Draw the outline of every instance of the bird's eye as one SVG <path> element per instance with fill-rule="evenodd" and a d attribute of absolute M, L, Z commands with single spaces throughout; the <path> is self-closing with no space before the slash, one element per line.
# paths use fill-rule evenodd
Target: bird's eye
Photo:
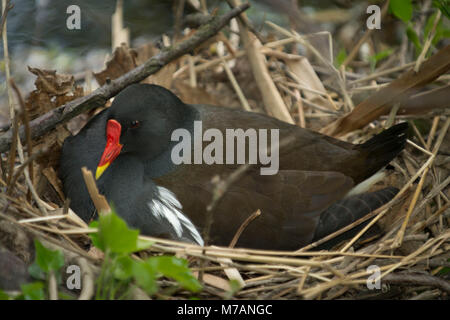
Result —
<path fill-rule="evenodd" d="M 138 128 L 140 125 L 140 121 L 136 120 L 135 120 L 131 122 L 130 128 L 135 129 L 133 128 Z"/>

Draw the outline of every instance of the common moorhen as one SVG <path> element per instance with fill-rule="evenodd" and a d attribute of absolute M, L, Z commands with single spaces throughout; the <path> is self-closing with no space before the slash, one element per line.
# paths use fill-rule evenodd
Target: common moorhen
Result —
<path fill-rule="evenodd" d="M 261 174 L 261 164 L 254 164 L 231 186 L 214 211 L 210 233 L 211 242 L 218 245 L 228 245 L 242 223 L 259 208 L 262 213 L 246 227 L 237 244 L 241 247 L 288 250 L 298 248 L 345 226 L 390 200 L 396 192 L 396 188 L 387 188 L 377 192 L 345 197 L 352 188 L 384 167 L 404 148 L 408 124 L 402 123 L 391 127 L 362 144 L 355 145 L 280 121 L 269 116 L 222 107 L 185 104 L 170 91 L 157 85 L 137 84 L 128 87 L 117 95 L 111 106 L 92 118 L 76 136 L 67 138 L 63 146 L 60 164 L 60 173 L 66 196 L 71 199 L 71 207 L 85 222 L 95 217 L 96 213 L 80 171 L 83 166 L 96 173 L 99 190 L 114 206 L 119 215 L 132 227 L 139 228 L 143 234 L 169 237 L 174 239 L 204 244 L 200 234 L 206 223 L 206 208 L 211 202 L 214 188 L 211 181 L 214 176 L 226 177 L 237 169 L 240 164 L 187 164 L 175 164 L 171 156 L 173 149 L 180 141 L 172 141 L 172 132 L 181 128 L 195 136 L 196 121 L 201 121 L 203 131 L 214 128 L 225 135 L 227 129 L 279 129 L 279 141 L 290 141 L 288 145 L 280 147 L 277 174 Z M 196 152 L 192 145 L 192 156 Z M 204 140 L 202 146 L 209 145 Z"/>

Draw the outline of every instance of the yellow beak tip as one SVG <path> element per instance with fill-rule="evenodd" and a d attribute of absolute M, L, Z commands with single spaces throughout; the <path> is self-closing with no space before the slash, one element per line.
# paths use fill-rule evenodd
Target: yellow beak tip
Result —
<path fill-rule="evenodd" d="M 96 174 L 95 176 L 96 180 L 98 180 L 109 165 L 109 163 L 106 164 L 102 166 L 98 166 L 96 170 Z"/>

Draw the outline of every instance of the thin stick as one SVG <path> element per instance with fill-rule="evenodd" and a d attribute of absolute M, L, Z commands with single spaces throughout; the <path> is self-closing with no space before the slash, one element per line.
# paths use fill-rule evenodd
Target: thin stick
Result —
<path fill-rule="evenodd" d="M 2 2 L 3 11 L 1 16 L 0 25 L 0 36 L 2 36 L 4 28 L 7 18 L 8 13 L 14 6 L 14 4 L 10 4 L 10 0 L 7 0 Z"/>
<path fill-rule="evenodd" d="M 177 43 L 168 49 L 163 50 L 158 54 L 129 72 L 99 88 L 90 94 L 71 101 L 57 108 L 52 110 L 30 122 L 32 138 L 36 138 L 55 128 L 58 125 L 66 122 L 81 113 L 96 107 L 104 105 L 107 101 L 129 85 L 140 81 L 157 72 L 165 65 L 187 53 L 214 35 L 221 29 L 228 24 L 230 20 L 248 8 L 249 4 L 246 3 L 231 10 L 220 16 L 214 17 L 206 24 L 202 26 L 188 39 Z M 5 152 L 10 146 L 12 139 L 12 132 L 9 130 L 0 136 L 0 152 Z M 20 137 L 23 138 L 25 133 L 20 129 Z M 6 53 L 5 46 L 3 51 Z M 5 38 L 5 32 L 2 37 Z"/>
<path fill-rule="evenodd" d="M 256 218 L 261 214 L 261 211 L 258 209 L 247 218 L 241 225 L 237 231 L 235 235 L 229 245 L 230 248 L 234 248 L 238 240 L 242 233 L 249 224 Z"/>
<path fill-rule="evenodd" d="M 354 59 L 360 48 L 367 40 L 371 35 L 374 29 L 375 28 L 369 28 L 371 29 L 367 29 L 363 36 L 357 43 L 341 65 L 345 67 Z M 381 11 L 381 15 L 380 19 L 383 21 L 388 9 L 390 0 L 389 2 L 389 0 L 385 2 Z"/>
<path fill-rule="evenodd" d="M 341 252 L 348 250 L 353 244 L 355 242 L 374 224 L 387 213 L 389 208 L 405 193 L 419 176 L 423 173 L 426 168 L 430 165 L 434 158 L 432 155 L 427 161 L 416 173 L 402 188 L 393 199 L 375 211 L 382 209 L 382 211 L 372 220 L 356 235 L 352 239 L 350 242 L 345 245 Z"/>
<path fill-rule="evenodd" d="M 396 239 L 392 244 L 391 248 L 396 248 L 400 247 L 403 241 L 404 234 L 411 215 L 411 214 L 414 209 L 421 191 L 422 191 L 422 187 L 430 167 L 428 166 L 427 166 L 422 175 L 418 185 L 417 186 L 415 192 L 408 208 L 408 210 L 405 218 L 401 228 L 398 234 L 397 235 Z"/>
<path fill-rule="evenodd" d="M 243 13 L 239 17 L 238 21 L 241 38 L 247 52 L 247 56 L 249 61 L 254 78 L 262 97 L 264 105 L 267 111 L 271 113 L 274 117 L 294 125 L 294 122 L 284 101 L 276 86 L 273 81 L 272 77 L 270 76 L 264 55 L 261 52 L 262 44 L 249 30 L 245 22 L 247 16 Z M 235 7 L 240 1 L 238 0 L 229 0 Z"/>
<path fill-rule="evenodd" d="M 296 102 L 298 110 L 299 116 L 299 126 L 302 128 L 306 128 L 305 115 L 304 109 L 299 90 L 295 89 L 294 88 L 294 93 L 296 98 Z"/>
<path fill-rule="evenodd" d="M 82 257 L 77 257 L 75 261 L 76 261 L 82 271 L 83 271 L 82 284 L 81 292 L 78 298 L 78 300 L 89 300 L 93 297 L 94 293 L 94 273 L 90 265 L 86 259 Z"/>
<path fill-rule="evenodd" d="M 308 266 L 299 283 L 297 290 L 297 294 L 302 295 L 302 291 L 307 278 L 311 269 L 312 268 Z"/>
<path fill-rule="evenodd" d="M 48 286 L 49 296 L 49 300 L 58 300 L 58 294 L 57 283 L 55 274 L 53 270 L 52 269 L 49 273 L 48 280 Z"/>
<path fill-rule="evenodd" d="M 51 215 L 43 217 L 30 218 L 18 220 L 18 223 L 23 224 L 28 223 L 32 223 L 45 221 L 45 222 L 53 220 L 58 220 L 67 218 L 66 217 L 66 215 L 62 214 L 64 215 Z"/>
<path fill-rule="evenodd" d="M 441 17 L 441 10 L 437 10 L 437 13 L 435 18 L 433 24 L 431 31 L 429 33 L 422 50 L 417 60 L 415 65 L 414 70 L 417 73 L 419 71 L 420 67 L 423 62 L 434 37 L 437 25 Z"/>
<path fill-rule="evenodd" d="M 190 55 L 188 55 L 188 59 L 189 77 L 189 81 L 190 85 L 192 88 L 196 88 L 197 86 L 197 78 L 194 66 L 194 58 Z"/>
<path fill-rule="evenodd" d="M 239 99 L 244 110 L 248 111 L 252 111 L 251 107 L 250 106 L 237 81 L 233 74 L 232 70 L 230 68 L 223 58 L 222 59 L 222 66 L 223 66 L 228 77 Z"/>
<path fill-rule="evenodd" d="M 411 285 L 412 284 L 429 286 L 436 287 L 450 294 L 450 282 L 440 278 L 424 274 L 398 274 L 400 273 L 393 274 L 391 273 L 382 278 L 384 282 L 400 285 L 399 284 Z"/>
<path fill-rule="evenodd" d="M 48 150 L 45 146 L 43 149 L 39 150 L 35 153 L 28 157 L 26 161 L 21 164 L 15 171 L 10 182 L 9 181 L 7 193 L 10 195 L 18 178 L 22 173 L 27 166 L 29 171 L 29 164 L 31 163 L 38 158 L 42 157 L 42 156 L 48 152 Z"/>
<path fill-rule="evenodd" d="M 416 144 L 412 141 L 408 139 L 407 138 L 406 142 L 411 145 L 415 148 L 430 156 L 433 154 L 429 151 L 423 148 Z"/>
<path fill-rule="evenodd" d="M 105 215 L 111 213 L 111 209 L 105 197 L 99 193 L 98 189 L 91 171 L 86 168 L 87 167 L 82 167 L 82 174 L 87 188 L 90 196 L 99 215 Z"/>
<path fill-rule="evenodd" d="M 445 136 L 450 125 L 450 119 L 447 120 L 443 127 L 434 147 L 433 152 L 433 156 L 430 157 L 431 160 L 424 171 L 415 192 L 412 200 L 408 209 L 408 211 L 402 225 L 391 247 L 396 248 L 400 246 L 402 242 L 406 229 L 408 223 L 412 212 L 413 211 L 417 201 L 427 174 L 439 149 L 444 137 Z"/>
<path fill-rule="evenodd" d="M 429 133 L 428 138 L 426 142 L 426 147 L 428 150 L 432 147 L 431 146 L 432 141 L 437 129 L 439 121 L 439 116 L 434 116 L 432 126 Z"/>
<path fill-rule="evenodd" d="M 29 116 L 25 104 L 23 97 L 19 89 L 15 83 L 13 79 L 10 79 L 10 83 L 13 89 L 16 93 L 19 104 L 21 108 L 21 112 L 22 122 L 25 127 L 25 133 L 26 137 L 27 149 L 28 159 L 31 159 L 28 164 L 28 171 L 32 183 L 34 186 L 33 162 L 33 158 L 31 157 L 33 153 L 32 145 L 31 132 L 29 122 Z"/>
<path fill-rule="evenodd" d="M 16 152 L 18 137 L 18 127 L 19 129 L 18 121 L 18 117 L 14 116 L 12 120 L 13 124 L 13 137 L 11 145 L 11 148 L 9 152 L 8 163 L 8 174 L 6 183 L 8 187 L 10 186 L 14 171 L 14 165 L 16 157 Z"/>
<path fill-rule="evenodd" d="M 428 226 L 435 221 L 437 217 L 441 216 L 449 207 L 450 209 L 450 202 L 449 202 L 443 206 L 432 215 L 429 217 L 428 217 L 426 221 L 420 223 L 413 227 L 412 232 L 413 233 L 415 233 L 421 230 Z"/>
<path fill-rule="evenodd" d="M 378 72 L 372 74 L 349 82 L 349 85 L 352 86 L 358 83 L 372 80 L 392 73 L 401 71 L 415 65 L 415 62 L 411 62 L 401 66 L 395 67 Z"/>

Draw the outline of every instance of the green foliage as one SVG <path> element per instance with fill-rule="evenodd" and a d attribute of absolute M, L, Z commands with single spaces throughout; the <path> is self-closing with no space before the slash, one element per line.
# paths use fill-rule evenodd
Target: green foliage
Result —
<path fill-rule="evenodd" d="M 110 214 L 99 217 L 98 223 L 93 223 L 99 227 L 98 234 L 90 234 L 94 245 L 103 251 L 109 250 L 113 253 L 131 253 L 137 251 L 138 230 L 132 230 L 127 227 L 126 223 L 115 214 Z M 92 223 L 90 227 L 94 226 Z"/>
<path fill-rule="evenodd" d="M 438 273 L 438 275 L 443 276 L 445 276 L 449 274 L 450 272 L 450 267 L 443 267 Z M 450 262 L 450 259 L 448 259 L 447 262 Z"/>
<path fill-rule="evenodd" d="M 42 282 L 38 281 L 39 282 L 34 282 L 22 285 L 21 284 L 21 288 L 22 294 L 15 299 L 19 300 L 23 299 L 26 300 L 44 300 L 45 298 L 44 289 L 44 285 Z"/>
<path fill-rule="evenodd" d="M 4 292 L 4 291 L 0 289 L 0 300 L 10 300 L 10 299 L 9 295 Z"/>
<path fill-rule="evenodd" d="M 34 261 L 28 268 L 28 272 L 34 279 L 41 280 L 46 280 L 47 276 L 45 272 L 40 268 L 36 261 Z"/>
<path fill-rule="evenodd" d="M 450 0 L 433 0 L 433 6 L 437 8 L 449 19 L 450 19 Z"/>
<path fill-rule="evenodd" d="M 152 243 L 148 241 L 143 241 L 138 239 L 139 231 L 137 230 L 128 228 L 125 221 L 120 218 L 117 214 L 114 213 L 101 216 L 98 221 L 95 221 L 90 224 L 90 227 L 99 229 L 97 233 L 89 234 L 94 245 L 95 246 L 103 251 L 109 250 L 113 253 L 131 253 L 148 248 Z"/>
<path fill-rule="evenodd" d="M 437 24 L 436 26 L 435 33 L 432 40 L 431 44 L 435 45 L 441 40 L 445 38 L 449 38 L 450 36 L 450 29 L 445 28 L 443 24 L 442 17 Z M 436 12 L 428 18 L 425 26 L 424 33 L 424 39 L 428 38 L 429 35 L 432 30 L 437 14 L 437 12 Z"/>
<path fill-rule="evenodd" d="M 238 280 L 232 279 L 229 281 L 230 289 L 225 295 L 225 299 L 230 299 L 241 289 L 241 285 Z"/>
<path fill-rule="evenodd" d="M 149 241 L 138 240 L 139 231 L 131 229 L 125 223 L 115 212 L 110 214 L 100 217 L 98 221 L 93 222 L 90 226 L 99 229 L 97 233 L 90 234 L 93 244 L 104 252 L 105 256 L 97 282 L 97 288 L 96 299 L 114 299 L 127 298 L 134 287 L 138 286 L 151 295 L 159 291 L 157 280 L 164 276 L 175 280 L 180 287 L 197 293 L 202 288 L 199 282 L 191 273 L 186 260 L 171 256 L 161 256 L 151 257 L 143 261 L 133 259 L 130 255 L 134 252 L 147 248 L 153 244 Z M 48 249 L 35 239 L 36 257 L 34 263 L 30 266 L 28 271 L 32 277 L 41 281 L 26 284 L 21 286 L 21 294 L 14 298 L 22 300 L 41 300 L 46 298 L 48 278 L 50 273 L 54 274 L 58 281 L 61 277 L 60 269 L 65 265 L 62 251 Z M 0 299 L 11 299 L 8 295 L 0 290 Z M 60 299 L 72 299 L 68 295 L 60 293 Z"/>
<path fill-rule="evenodd" d="M 193 292 L 198 292 L 201 288 L 201 286 L 197 279 L 193 276 L 189 268 L 186 260 L 178 258 L 171 256 L 159 256 L 157 257 L 152 257 L 147 260 L 146 263 L 155 270 L 168 278 L 172 278 L 178 282 L 182 287 Z"/>
<path fill-rule="evenodd" d="M 406 13 L 401 13 L 400 7 L 407 6 L 406 3 L 411 1 L 390 1 L 390 10 L 406 24 L 406 33 L 408 38 L 413 44 L 415 48 L 416 57 L 422 52 L 424 43 L 429 36 L 434 24 L 438 12 L 437 11 L 428 18 L 425 24 L 422 40 L 413 28 L 413 23 L 410 16 L 408 20 Z M 431 42 L 433 46 L 443 39 L 450 37 L 450 30 L 444 26 L 443 19 L 448 18 L 449 16 L 450 0 L 433 0 L 433 6 L 441 11 L 443 15 L 436 25 L 434 36 Z M 428 56 L 432 53 L 429 50 Z"/>
<path fill-rule="evenodd" d="M 338 69 L 340 67 L 347 57 L 346 49 L 342 48 L 341 49 L 337 55 L 336 58 L 335 65 Z"/>
<path fill-rule="evenodd" d="M 36 251 L 36 258 L 35 262 L 40 269 L 45 273 L 52 271 L 56 271 L 60 269 L 64 264 L 64 258 L 62 252 L 57 250 L 52 250 L 48 249 L 41 244 L 38 240 L 34 240 Z"/>
<path fill-rule="evenodd" d="M 98 221 L 91 223 L 91 227 L 97 228 L 98 232 L 90 235 L 94 245 L 105 252 L 105 258 L 102 266 L 101 273 L 97 281 L 97 288 L 96 299 L 108 299 L 127 298 L 134 284 L 141 288 L 149 294 L 152 295 L 158 291 L 158 286 L 157 279 L 163 276 L 174 279 L 183 288 L 195 292 L 200 290 L 201 286 L 197 279 L 193 276 L 185 260 L 170 256 L 165 256 L 151 257 L 143 261 L 138 261 L 130 257 L 131 252 L 132 253 L 149 247 L 152 243 L 148 241 L 143 241 L 138 239 L 139 231 L 130 229 L 122 219 L 114 212 L 110 214 L 100 217 Z"/>
<path fill-rule="evenodd" d="M 369 61 L 372 71 L 374 70 L 378 62 L 386 58 L 392 54 L 393 50 L 389 48 L 384 50 L 383 50 L 369 57 Z"/>
<path fill-rule="evenodd" d="M 16 300 L 42 300 L 46 298 L 45 292 L 47 292 L 45 283 L 47 283 L 50 272 L 54 274 L 59 283 L 61 278 L 60 270 L 64 264 L 64 257 L 62 252 L 58 250 L 51 250 L 42 245 L 38 240 L 34 240 L 35 248 L 35 260 L 33 263 L 28 269 L 29 274 L 35 279 L 40 280 L 44 280 L 21 285 L 21 294 L 15 297 Z"/>
<path fill-rule="evenodd" d="M 402 20 L 402 21 L 406 23 L 410 21 L 412 17 L 413 10 L 412 1 L 410 0 L 391 0 L 389 4 L 389 8 L 392 13 L 398 18 Z"/>
<path fill-rule="evenodd" d="M 450 273 L 450 269 L 449 267 L 445 267 L 438 272 L 439 275 L 444 276 Z"/>
<path fill-rule="evenodd" d="M 423 47 L 418 35 L 412 27 L 411 25 L 408 25 L 406 31 L 408 39 L 414 44 L 416 51 L 416 55 L 417 55 L 422 51 L 422 47 Z"/>
<path fill-rule="evenodd" d="M 157 272 L 153 266 L 145 262 L 134 262 L 132 266 L 132 273 L 135 280 L 137 284 L 149 294 L 153 294 L 157 292 L 158 288 L 156 280 L 157 280 Z"/>

